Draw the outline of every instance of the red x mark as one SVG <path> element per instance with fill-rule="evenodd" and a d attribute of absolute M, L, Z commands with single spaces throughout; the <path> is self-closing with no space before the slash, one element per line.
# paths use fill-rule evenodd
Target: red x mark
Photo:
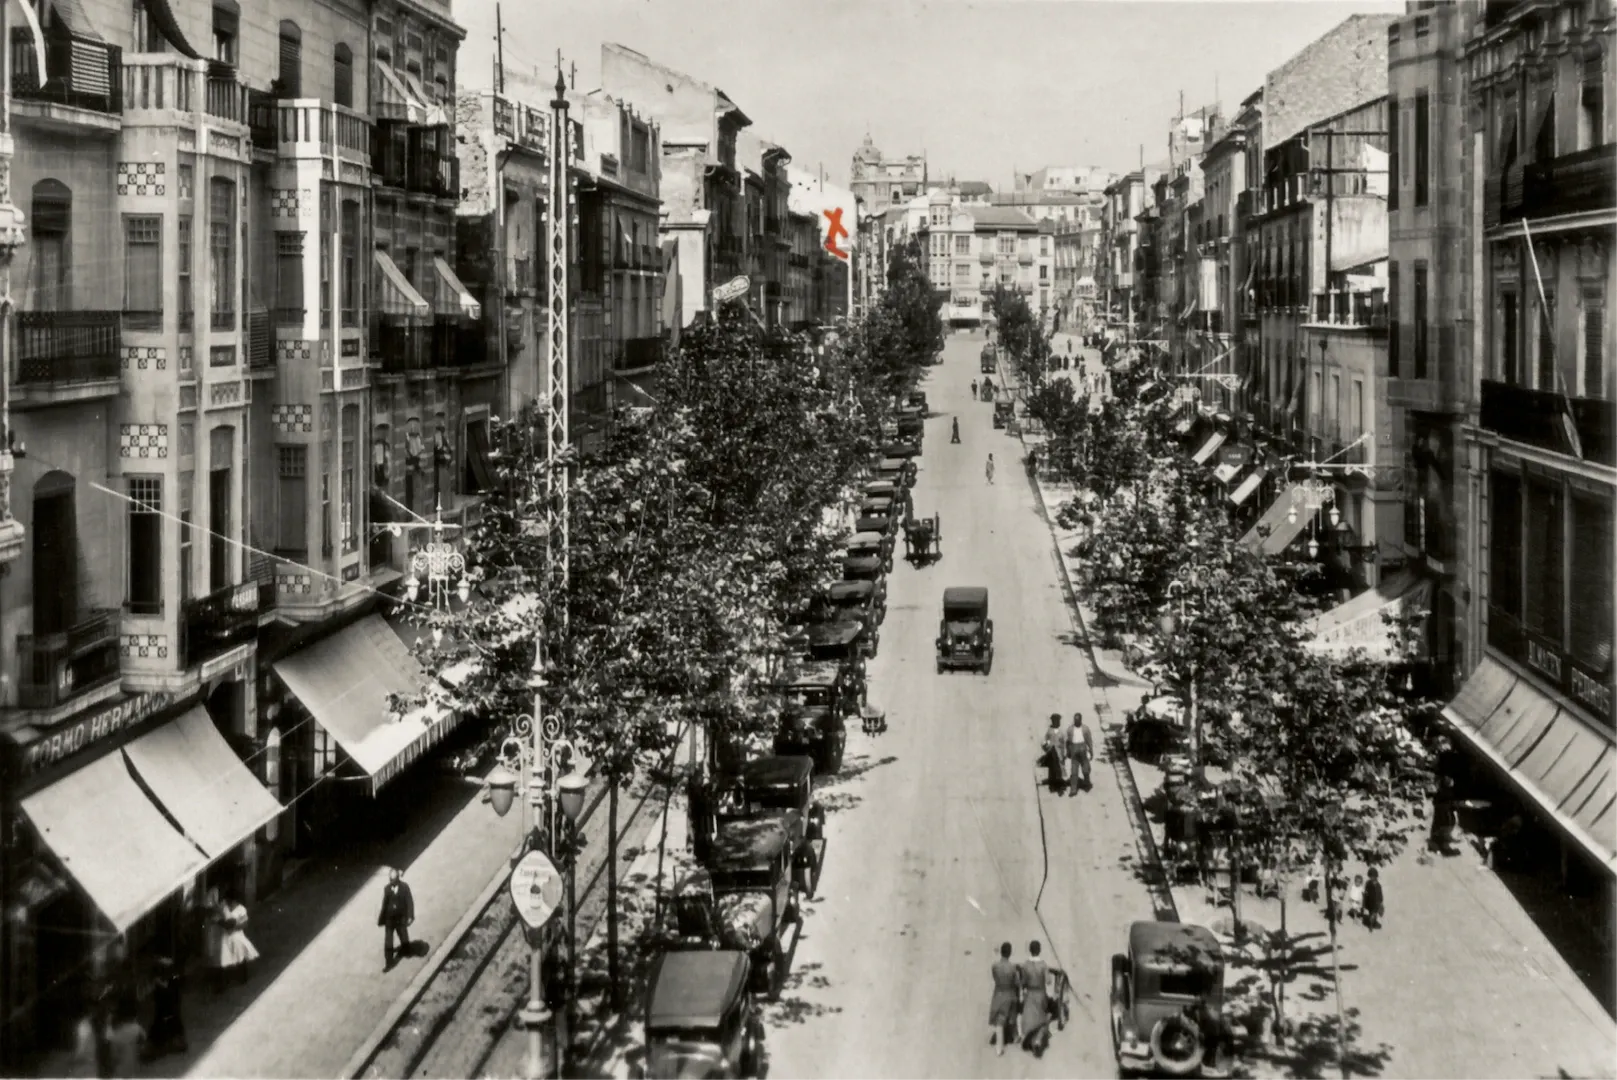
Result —
<path fill-rule="evenodd" d="M 836 209 L 822 211 L 828 220 L 828 230 L 825 246 L 826 250 L 840 259 L 847 260 L 849 256 L 848 252 L 837 245 L 839 236 L 845 238 L 851 236 L 842 222 L 843 208 Z"/>

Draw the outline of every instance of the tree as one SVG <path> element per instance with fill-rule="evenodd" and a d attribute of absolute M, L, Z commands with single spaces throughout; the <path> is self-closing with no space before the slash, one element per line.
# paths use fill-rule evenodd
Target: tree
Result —
<path fill-rule="evenodd" d="M 1051 350 L 1040 320 L 1032 310 L 1024 294 L 1017 289 L 999 283 L 990 296 L 986 306 L 996 319 L 1001 346 L 1015 361 L 1021 381 L 1030 388 L 1044 382 L 1049 365 Z"/>
<path fill-rule="evenodd" d="M 896 321 L 888 351 L 883 358 L 894 372 L 911 372 L 928 364 L 944 344 L 944 324 L 940 313 L 946 294 L 933 288 L 922 267 L 922 250 L 917 239 L 894 248 L 887 269 L 887 287 L 882 296 L 875 318 L 881 326 L 890 320 Z"/>

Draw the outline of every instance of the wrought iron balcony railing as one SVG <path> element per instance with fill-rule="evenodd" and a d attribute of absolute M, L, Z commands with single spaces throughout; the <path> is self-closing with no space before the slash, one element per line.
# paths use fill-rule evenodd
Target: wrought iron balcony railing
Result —
<path fill-rule="evenodd" d="M 14 27 L 10 36 L 11 80 L 13 99 L 61 105 L 115 116 L 122 112 L 122 50 L 102 41 L 63 31 L 49 31 L 46 38 L 46 72 L 39 71 L 30 31 L 24 27 Z"/>
<path fill-rule="evenodd" d="M 20 386 L 48 386 L 119 379 L 122 313 L 117 311 L 19 312 L 17 318 L 17 381 Z"/>
<path fill-rule="evenodd" d="M 18 635 L 17 644 L 19 675 L 18 705 L 26 709 L 50 709 L 118 678 L 120 673 L 119 612 L 115 609 L 95 609 L 86 613 L 72 626 L 60 633 Z"/>

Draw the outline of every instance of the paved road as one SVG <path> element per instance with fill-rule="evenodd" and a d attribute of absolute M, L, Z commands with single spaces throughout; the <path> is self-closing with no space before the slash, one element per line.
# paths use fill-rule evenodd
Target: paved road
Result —
<path fill-rule="evenodd" d="M 772 1076 L 1109 1075 L 1113 1069 L 1106 1018 L 1107 962 L 1133 918 L 1151 918 L 1151 900 L 1124 865 L 1135 849 L 1122 793 L 1104 759 L 1096 764 L 1094 791 L 1058 801 L 1035 785 L 1037 747 L 1051 711 L 1093 713 L 1083 654 L 1062 639 L 1071 629 L 1055 569 L 1051 540 L 1020 464 L 1019 444 L 991 426 L 991 405 L 968 400 L 982 338 L 955 335 L 926 385 L 933 412 L 914 500 L 917 515 L 942 515 L 943 559 L 921 570 L 899 563 L 889 580 L 889 609 L 880 654 L 872 663 L 872 702 L 886 709 L 891 730 L 877 738 L 851 733 L 848 777 L 827 786 L 829 850 L 821 899 L 812 903 L 784 1000 L 768 1010 Z M 1036 937 L 1071 970 L 1081 999 L 1042 1062 L 1013 1049 L 1001 1061 L 987 1043 L 988 968 L 1000 942 L 1010 940 L 1019 959 Z M 992 674 L 935 673 L 933 648 L 943 587 L 956 583 L 989 586 L 997 647 Z M 1047 939 L 1034 910 L 1044 872 L 1040 807 L 1046 815 L 1050 867 L 1041 907 L 1051 936 Z M 997 483 L 987 484 L 983 466 L 989 451 L 998 459 Z M 959 414 L 962 445 L 949 444 L 949 422 Z"/>

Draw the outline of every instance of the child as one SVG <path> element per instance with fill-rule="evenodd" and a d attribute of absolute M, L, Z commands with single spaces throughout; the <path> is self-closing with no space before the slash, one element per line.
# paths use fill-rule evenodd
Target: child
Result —
<path fill-rule="evenodd" d="M 1379 928 L 1384 911 L 1384 895 L 1377 869 L 1371 868 L 1368 872 L 1368 880 L 1365 884 L 1362 899 L 1362 916 L 1365 926 L 1372 931 Z"/>
<path fill-rule="evenodd" d="M 1358 918 L 1362 915 L 1364 894 L 1366 886 L 1364 875 L 1356 875 L 1351 886 L 1348 891 L 1347 900 L 1347 910 L 1350 918 Z"/>

